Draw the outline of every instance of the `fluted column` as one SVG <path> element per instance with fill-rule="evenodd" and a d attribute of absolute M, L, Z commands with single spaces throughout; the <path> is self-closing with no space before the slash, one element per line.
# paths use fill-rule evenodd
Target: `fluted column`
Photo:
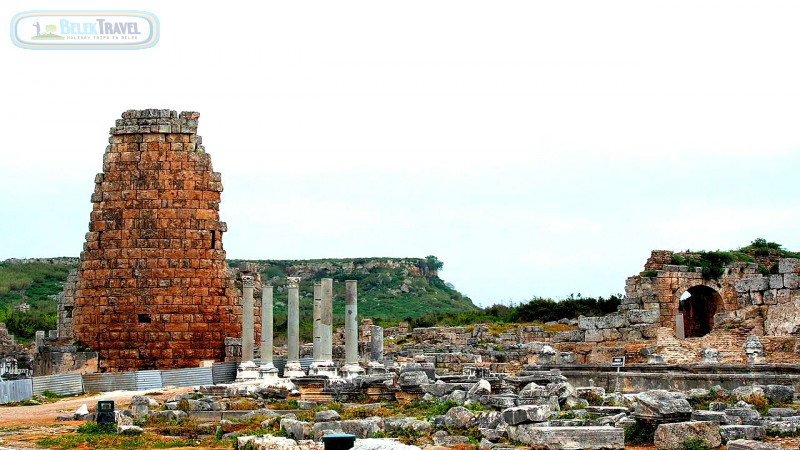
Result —
<path fill-rule="evenodd" d="M 256 366 L 253 361 L 254 355 L 254 301 L 253 297 L 254 283 L 254 276 L 244 275 L 242 278 L 242 307 L 241 362 L 237 371 L 237 381 L 247 381 L 257 379 L 259 375 Z"/>
<path fill-rule="evenodd" d="M 277 370 L 274 365 L 273 360 L 273 329 L 274 325 L 273 316 L 273 285 L 265 285 L 262 291 L 261 338 L 260 352 L 261 362 L 259 369 L 259 378 L 264 379 L 277 378 Z"/>
<path fill-rule="evenodd" d="M 315 282 L 313 288 L 313 329 L 312 333 L 313 337 L 313 348 L 312 355 L 314 363 L 318 363 L 320 359 L 320 311 L 322 299 L 321 290 L 322 292 L 322 286 L 320 282 Z"/>
<path fill-rule="evenodd" d="M 354 378 L 365 371 L 359 366 L 358 344 L 357 311 L 357 280 L 345 280 L 345 365 L 342 369 L 344 378 Z"/>
<path fill-rule="evenodd" d="M 287 332 L 287 363 L 284 372 L 284 377 L 295 377 L 304 375 L 299 360 L 299 285 L 300 277 L 287 277 L 288 296 L 287 315 L 288 315 Z"/>
<path fill-rule="evenodd" d="M 321 281 L 321 295 L 320 318 L 320 354 L 319 359 L 325 363 L 330 363 L 332 366 L 332 312 L 333 290 L 333 280 L 330 278 L 323 278 Z"/>
<path fill-rule="evenodd" d="M 242 338 L 242 351 L 241 362 L 252 361 L 254 358 L 254 301 L 253 297 L 254 285 L 254 278 L 251 276 L 242 276 L 243 290 Z"/>

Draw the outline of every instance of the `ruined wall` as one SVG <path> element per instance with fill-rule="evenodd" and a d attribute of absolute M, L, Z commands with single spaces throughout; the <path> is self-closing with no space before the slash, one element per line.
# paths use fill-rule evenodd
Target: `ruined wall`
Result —
<path fill-rule="evenodd" d="M 89 227 L 77 276 L 73 314 L 74 336 L 80 343 L 98 351 L 101 370 L 158 369 L 195 366 L 207 359 L 222 360 L 225 336 L 239 336 L 241 308 L 226 269 L 222 238 L 227 229 L 218 214 L 222 187 L 220 174 L 213 171 L 210 159 L 196 133 L 198 113 L 149 109 L 125 112 L 110 131 L 111 136 L 103 160 L 103 172 L 96 176 Z"/>
<path fill-rule="evenodd" d="M 749 336 L 761 337 L 766 362 L 797 362 L 796 353 L 800 345 L 800 260 L 788 258 L 778 260 L 778 274 L 766 275 L 759 273 L 757 264 L 736 262 L 726 266 L 723 275 L 716 279 L 705 279 L 700 269 L 668 264 L 672 259 L 673 252 L 655 250 L 645 265 L 645 272 L 626 280 L 626 294 L 618 313 L 600 317 L 580 317 L 578 331 L 561 333 L 552 337 L 557 349 L 575 352 L 580 363 L 604 363 L 612 356 L 627 355 L 630 360 L 648 362 L 642 353 L 651 353 L 667 363 L 701 362 L 704 349 L 715 349 L 720 363 L 745 364 L 747 360 L 743 346 Z M 676 316 L 679 312 L 687 318 L 681 322 L 686 338 L 677 338 Z M 681 297 L 688 292 L 698 299 L 693 311 L 690 301 L 686 300 L 681 305 Z"/>
<path fill-rule="evenodd" d="M 74 315 L 75 294 L 77 287 L 77 278 L 78 270 L 74 269 L 69 272 L 67 279 L 64 284 L 62 292 L 57 296 L 57 336 L 61 339 L 74 339 L 74 332 L 73 323 Z"/>

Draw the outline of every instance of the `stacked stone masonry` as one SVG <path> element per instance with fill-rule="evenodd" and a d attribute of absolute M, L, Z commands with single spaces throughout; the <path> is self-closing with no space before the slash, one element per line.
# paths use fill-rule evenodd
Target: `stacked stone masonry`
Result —
<path fill-rule="evenodd" d="M 203 360 L 222 360 L 225 336 L 239 336 L 241 307 L 234 286 L 227 274 L 222 239 L 227 227 L 219 218 L 219 204 L 222 187 L 220 174 L 213 171 L 210 159 L 196 133 L 199 113 L 147 109 L 126 111 L 110 131 L 111 136 L 103 160 L 103 172 L 96 176 L 89 227 L 78 271 L 74 297 L 73 321 L 74 335 L 79 342 L 98 351 L 100 370 L 159 369 L 196 366 Z M 69 333 L 67 322 L 63 319 L 65 333 Z"/>
<path fill-rule="evenodd" d="M 758 272 L 758 264 L 737 262 L 726 266 L 722 275 L 717 278 L 706 279 L 699 268 L 668 264 L 673 260 L 673 252 L 656 250 L 647 261 L 644 272 L 626 280 L 626 294 L 618 313 L 601 317 L 580 317 L 578 330 L 554 335 L 552 341 L 558 350 L 576 352 L 579 363 L 605 363 L 610 356 L 627 355 L 632 361 L 679 363 L 700 362 L 707 349 L 722 363 L 742 364 L 748 362 L 742 345 L 750 335 L 757 337 L 763 348 L 766 362 L 795 362 L 799 347 L 797 338 L 800 334 L 800 260 L 788 258 L 778 260 L 778 273 L 767 275 Z"/>

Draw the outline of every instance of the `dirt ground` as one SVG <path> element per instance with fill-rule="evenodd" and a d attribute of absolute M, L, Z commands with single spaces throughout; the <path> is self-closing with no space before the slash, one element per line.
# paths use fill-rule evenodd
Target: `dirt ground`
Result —
<path fill-rule="evenodd" d="M 73 430 L 84 421 L 56 421 L 58 416 L 70 416 L 84 403 L 92 412 L 98 400 L 114 400 L 118 407 L 128 404 L 132 396 L 148 393 L 155 393 L 148 396 L 162 401 L 177 394 L 192 392 L 192 388 L 188 387 L 144 391 L 117 391 L 94 395 L 86 395 L 61 399 L 55 402 L 32 406 L 0 406 L 0 450 L 42 448 L 36 446 L 35 442 L 45 437 Z"/>

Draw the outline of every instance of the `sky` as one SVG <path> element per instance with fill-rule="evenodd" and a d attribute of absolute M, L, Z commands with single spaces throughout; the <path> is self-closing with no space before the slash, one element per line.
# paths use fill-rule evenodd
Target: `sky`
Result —
<path fill-rule="evenodd" d="M 624 292 L 625 278 L 640 272 L 652 249 L 732 249 L 762 237 L 800 251 L 800 182 L 800 35 L 798 2 L 678 1 L 330 1 L 229 3 L 186 1 L 3 1 L 0 10 L 8 25 L 13 14 L 34 9 L 136 9 L 157 15 L 162 36 L 153 48 L 131 51 L 35 51 L 15 47 L 7 36 L 0 46 L 0 134 L 0 258 L 78 256 L 87 230 L 95 174 L 100 172 L 109 129 L 124 110 L 150 108 L 201 112 L 198 132 L 224 184 L 220 215 L 229 226 L 223 242 L 229 259 L 289 259 L 363 257 L 437 257 L 445 263 L 441 276 L 478 304 L 522 302 L 536 296 L 563 298 L 572 293 L 597 296 Z"/>

